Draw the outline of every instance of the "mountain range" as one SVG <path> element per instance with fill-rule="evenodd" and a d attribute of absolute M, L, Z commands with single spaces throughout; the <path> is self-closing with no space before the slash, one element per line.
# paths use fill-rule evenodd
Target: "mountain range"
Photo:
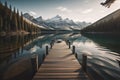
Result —
<path fill-rule="evenodd" d="M 42 16 L 35 18 L 28 13 L 25 13 L 23 16 L 27 19 L 36 24 L 42 26 L 47 29 L 56 30 L 80 30 L 87 26 L 91 24 L 92 23 L 82 22 L 73 22 L 75 21 L 68 19 L 70 18 L 63 19 L 61 16 L 57 15 L 55 17 L 45 20 L 42 18 Z"/>

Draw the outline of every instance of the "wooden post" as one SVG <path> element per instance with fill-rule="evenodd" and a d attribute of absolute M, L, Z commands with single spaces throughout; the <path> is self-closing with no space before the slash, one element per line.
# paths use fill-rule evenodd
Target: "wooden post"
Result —
<path fill-rule="evenodd" d="M 68 42 L 69 46 L 69 50 L 71 46 L 71 45 L 70 41 Z"/>
<path fill-rule="evenodd" d="M 75 55 L 76 59 L 78 59 L 78 56 L 76 52 Z"/>
<path fill-rule="evenodd" d="M 72 53 L 75 54 L 75 46 L 73 46 Z"/>
<path fill-rule="evenodd" d="M 34 72 L 38 71 L 37 70 L 36 57 L 35 56 L 37 55 L 33 55 L 31 58 L 32 67 Z"/>
<path fill-rule="evenodd" d="M 66 40 L 66 44 L 69 45 L 69 40 Z"/>
<path fill-rule="evenodd" d="M 87 71 L 87 56 L 88 55 L 84 54 L 82 56 L 82 68 L 86 73 Z"/>
<path fill-rule="evenodd" d="M 48 53 L 48 46 L 46 46 L 46 56 Z"/>
<path fill-rule="evenodd" d="M 39 66 L 39 62 L 38 57 L 39 59 L 38 55 L 37 53 L 36 58 L 36 68 L 38 72 Z"/>
<path fill-rule="evenodd" d="M 54 40 L 52 40 L 51 43 L 52 47 L 54 44 Z"/>
<path fill-rule="evenodd" d="M 51 50 L 52 49 L 53 43 L 51 41 L 50 45 Z"/>

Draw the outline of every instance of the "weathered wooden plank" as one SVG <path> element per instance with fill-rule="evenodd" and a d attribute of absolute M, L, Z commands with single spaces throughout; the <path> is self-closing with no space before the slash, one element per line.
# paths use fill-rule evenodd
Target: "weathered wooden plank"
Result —
<path fill-rule="evenodd" d="M 80 72 L 80 69 L 78 68 L 43 68 L 39 69 L 40 71 L 51 70 L 73 70 L 78 71 L 79 70 Z"/>
<path fill-rule="evenodd" d="M 33 79 L 34 80 L 57 80 L 55 79 L 60 80 L 89 80 L 88 76 L 82 71 L 81 66 L 75 57 L 72 53 L 70 49 L 67 48 L 69 47 L 65 44 L 64 40 L 62 43 L 55 43 L 55 44 L 52 49 L 46 57 L 43 63 L 39 69 L 38 70 Z"/>
<path fill-rule="evenodd" d="M 52 76 L 70 76 L 71 75 L 72 76 L 76 76 L 83 75 L 84 77 L 85 73 L 36 73 L 36 76 L 40 76 L 38 75 L 45 76 L 49 76 L 47 75 Z"/>
<path fill-rule="evenodd" d="M 89 80 L 87 79 L 72 79 L 66 78 L 68 79 L 56 79 L 59 80 Z M 48 79 L 38 78 L 34 78 L 34 80 L 57 80 L 55 79 Z"/>
<path fill-rule="evenodd" d="M 62 66 L 64 65 L 42 65 L 41 68 L 62 68 L 60 67 L 65 68 L 80 68 L 82 67 L 71 65 L 73 66 L 69 65 L 71 66 L 67 65 Z"/>
<path fill-rule="evenodd" d="M 35 76 L 35 78 L 40 78 L 47 79 L 45 78 L 49 79 L 47 78 L 52 79 L 59 79 L 57 78 L 62 79 L 67 79 L 65 78 L 74 79 L 83 78 L 83 79 L 88 77 L 84 76 Z"/>
<path fill-rule="evenodd" d="M 80 70 L 69 69 L 61 70 L 51 70 L 53 69 L 47 70 L 42 70 L 42 69 L 37 72 L 46 72 L 57 73 L 55 72 L 60 73 L 65 73 L 72 72 L 70 73 L 76 72 L 80 72 Z"/>
<path fill-rule="evenodd" d="M 77 63 L 79 62 L 75 61 L 71 61 L 73 60 L 69 61 L 44 61 L 44 63 L 68 63 L 72 64 L 72 63 L 76 64 L 81 65 Z"/>
<path fill-rule="evenodd" d="M 56 63 L 51 63 L 54 65 L 62 65 L 66 66 L 64 65 L 68 66 L 72 65 L 77 66 L 81 66 L 77 64 L 71 64 L 67 63 L 69 64 L 63 63 L 58 63 L 60 64 Z M 49 62 L 48 66 L 50 64 Z M 44 62 L 44 64 L 45 64 L 45 63 Z"/>

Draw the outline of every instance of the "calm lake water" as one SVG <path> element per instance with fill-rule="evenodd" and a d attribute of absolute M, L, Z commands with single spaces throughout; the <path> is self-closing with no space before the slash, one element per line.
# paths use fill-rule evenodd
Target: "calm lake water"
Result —
<path fill-rule="evenodd" d="M 120 80 L 120 37 L 116 36 L 106 35 L 85 35 L 69 33 L 70 34 L 54 34 L 36 35 L 32 35 L 18 36 L 0 37 L 0 80 L 32 80 L 32 78 L 35 73 L 40 66 L 44 59 L 46 54 L 45 53 L 45 49 L 46 45 L 50 46 L 51 41 L 57 39 L 70 40 L 71 44 L 74 45 L 75 44 L 77 57 L 81 65 L 82 60 L 82 56 L 83 52 L 89 52 L 88 61 L 87 65 L 88 63 L 87 70 L 89 74 L 90 72 L 93 77 L 94 75 L 95 80 L 103 79 L 104 80 Z"/>

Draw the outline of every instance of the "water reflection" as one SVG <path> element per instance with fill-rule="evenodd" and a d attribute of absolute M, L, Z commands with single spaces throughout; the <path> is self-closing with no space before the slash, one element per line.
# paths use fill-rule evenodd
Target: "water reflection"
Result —
<path fill-rule="evenodd" d="M 58 39 L 66 40 L 70 40 L 71 44 L 76 46 L 77 57 L 80 63 L 81 63 L 82 58 L 81 55 L 83 51 L 87 51 L 92 55 L 88 57 L 88 71 L 95 77 L 101 77 L 105 79 L 103 80 L 111 80 L 116 79 L 114 80 L 119 80 L 120 78 L 119 73 L 120 75 L 120 53 L 119 55 L 120 49 L 119 51 L 120 45 L 120 40 L 117 36 L 117 39 L 114 35 L 114 38 L 110 36 L 104 36 L 86 35 L 82 36 L 81 34 L 77 34 L 69 33 L 67 34 L 53 34 L 35 35 L 28 35 L 14 36 L 4 37 L 0 37 L 0 80 L 32 80 L 32 78 L 35 73 L 38 69 L 43 61 L 46 55 L 45 53 L 45 49 L 46 45 L 48 45 L 50 49 L 50 44 L 53 40 Z"/>
<path fill-rule="evenodd" d="M 82 52 L 86 51 L 92 54 L 90 55 L 92 56 L 88 56 L 88 72 L 94 73 L 91 75 L 104 78 L 104 80 L 119 80 L 120 78 L 119 73 L 120 75 L 120 69 L 119 65 L 120 57 L 119 51 L 120 52 L 118 48 L 120 48 L 120 42 L 119 42 L 120 40 L 117 36 L 117 39 L 114 35 L 114 39 L 112 36 L 104 35 L 106 36 L 100 35 L 84 35 L 84 36 L 81 36 L 75 40 L 74 41 L 73 45 L 75 45 L 77 47 L 76 50 L 78 58 L 81 64 L 82 57 L 80 56 L 82 56 Z M 98 78 L 95 79 L 99 80 Z M 87 37 L 83 37 L 85 36 L 86 36 Z M 110 38 L 111 37 L 113 38 Z M 96 75 L 97 74 L 99 75 Z"/>
<path fill-rule="evenodd" d="M 45 57 L 46 53 L 45 55 L 45 48 L 47 44 L 50 48 L 50 43 L 52 40 L 59 39 L 66 39 L 71 34 L 56 34 L 58 35 L 50 34 L 46 34 L 44 35 L 28 35 L 14 36 L 0 37 L 0 80 L 24 80 L 22 79 L 27 80 L 32 80 L 32 78 L 35 72 L 37 71 Z"/>
<path fill-rule="evenodd" d="M 34 74 L 37 70 L 41 64 L 43 60 L 44 57 L 45 59 L 45 47 L 47 44 L 48 46 L 50 42 L 49 40 L 51 39 L 49 39 L 51 35 L 21 35 L 23 36 L 18 36 L 2 37 L 0 39 L 0 80 L 21 80 L 23 79 L 28 80 L 32 80 L 32 78 Z"/>

